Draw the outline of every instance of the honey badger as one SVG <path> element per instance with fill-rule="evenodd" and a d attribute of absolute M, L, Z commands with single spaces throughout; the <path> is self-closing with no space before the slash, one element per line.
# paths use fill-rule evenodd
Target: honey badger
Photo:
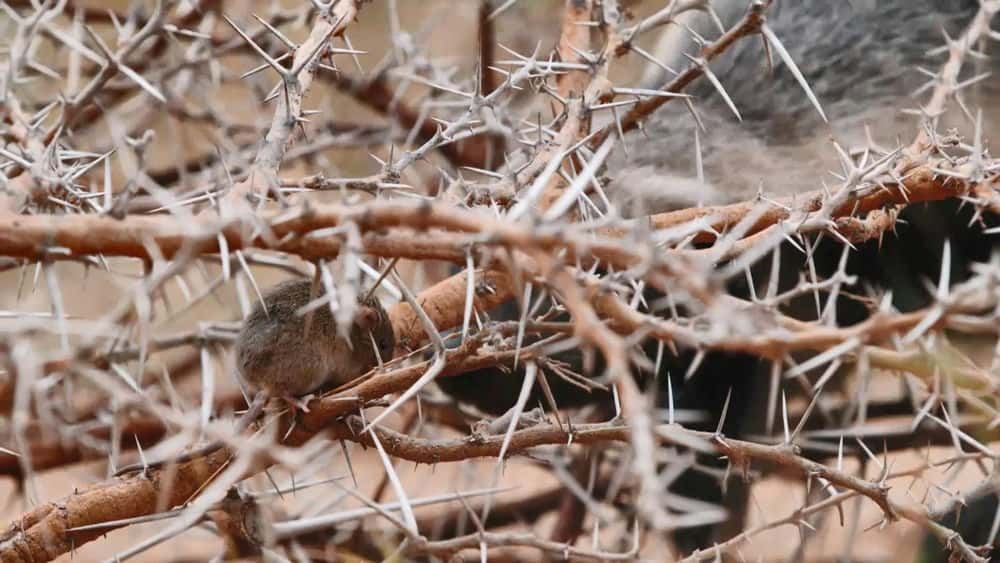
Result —
<path fill-rule="evenodd" d="M 919 107 L 929 96 L 927 70 L 937 72 L 947 56 L 946 40 L 960 35 L 979 8 L 978 0 L 777 0 L 768 12 L 768 24 L 796 63 L 822 107 L 825 120 L 803 92 L 790 70 L 775 55 L 773 72 L 759 38 L 743 38 L 709 66 L 741 115 L 739 120 L 710 80 L 701 79 L 687 90 L 706 129 L 697 133 L 705 179 L 699 179 L 695 149 L 696 123 L 684 104 L 671 102 L 650 116 L 642 131 L 627 135 L 608 163 L 607 176 L 612 180 L 606 191 L 626 215 L 653 213 L 696 205 L 749 200 L 760 190 L 769 195 L 787 195 L 817 190 L 838 181 L 826 171 L 840 169 L 835 142 L 848 152 L 874 144 L 885 152 L 910 144 L 920 129 Z M 850 256 L 849 271 L 861 280 L 849 290 L 861 294 L 865 284 L 894 291 L 897 307 L 910 311 L 926 304 L 921 279 L 937 278 L 943 239 L 951 239 L 954 263 L 986 260 L 993 244 L 968 225 L 971 211 L 959 213 L 956 201 L 908 209 L 897 237 L 863 245 Z M 663 362 L 672 375 L 677 408 L 709 411 L 713 430 L 729 389 L 733 390 L 724 432 L 727 436 L 760 435 L 765 430 L 760 405 L 766 404 L 768 392 L 767 364 L 747 356 L 708 354 L 690 383 L 678 382 L 693 358 L 690 352 Z M 521 379 L 490 368 L 440 382 L 446 391 L 499 414 L 515 402 Z M 710 17 L 700 12 L 686 12 L 681 25 L 667 27 L 652 53 L 669 68 L 682 69 L 699 48 L 695 35 L 711 40 L 720 33 Z M 986 146 L 1000 127 L 1000 76 L 997 72 L 962 90 L 962 103 L 973 113 L 982 108 Z M 733 520 L 720 528 L 679 532 L 674 539 L 683 552 L 720 542 L 743 529 L 738 503 L 729 503 Z M 692 474 L 670 488 L 684 495 L 721 503 L 717 483 Z M 962 80 L 1000 69 L 1000 53 L 990 43 L 982 47 L 985 57 L 967 56 Z M 712 5 L 727 28 L 747 10 L 749 0 L 712 0 Z M 820 272 L 835 269 L 843 247 L 828 240 L 814 254 Z M 782 251 L 784 284 L 795 283 L 805 264 L 795 250 Z M 973 121 L 953 103 L 938 129 L 954 127 L 971 136 Z M 837 319 L 846 325 L 863 320 L 869 311 L 857 302 L 839 300 Z M 987 506 L 978 518 L 969 507 L 963 515 L 959 529 L 970 543 L 983 543 L 987 537 L 967 536 L 963 526 L 992 521 L 994 511 Z M 671 78 L 657 65 L 650 65 L 640 86 L 657 89 Z M 579 353 L 556 357 L 582 373 Z M 747 297 L 748 289 L 737 280 L 730 289 L 737 296 Z M 747 493 L 730 481 L 729 498 Z M 575 396 L 557 401 L 564 406 L 580 400 Z M 945 554 L 936 543 L 931 555 Z M 506 318 L 518 318 L 516 306 Z"/>
<path fill-rule="evenodd" d="M 644 133 L 626 137 L 627 153 L 617 150 L 611 166 L 614 183 L 608 191 L 626 199 L 642 198 L 651 212 L 704 203 L 721 203 L 749 199 L 760 189 L 770 195 L 785 195 L 819 189 L 822 181 L 835 181 L 826 171 L 839 169 L 833 142 L 848 150 L 864 147 L 871 140 L 886 150 L 909 144 L 918 132 L 919 118 L 913 114 L 929 96 L 927 71 L 937 72 L 947 56 L 946 39 L 958 37 L 979 8 L 979 0 L 777 0 L 767 12 L 767 23 L 790 54 L 819 101 L 829 122 L 825 122 L 797 83 L 791 71 L 774 54 L 772 72 L 760 38 L 744 38 L 709 65 L 740 114 L 740 122 L 710 81 L 702 79 L 687 90 L 706 129 L 698 133 L 704 167 L 704 185 L 696 185 L 695 123 L 684 104 L 668 104 L 646 121 Z M 973 115 L 982 108 L 985 138 L 991 139 L 1000 129 L 1000 54 L 992 41 L 981 46 L 987 57 L 967 56 L 961 80 L 994 72 L 961 91 L 961 100 Z M 720 33 L 708 14 L 691 10 L 678 16 L 682 25 L 668 26 L 653 48 L 653 55 L 673 69 L 683 69 L 699 49 L 694 33 L 709 40 Z M 749 7 L 749 0 L 713 0 L 711 4 L 726 27 L 736 23 Z M 953 103 L 939 130 L 954 126 L 971 135 L 971 121 Z M 643 87 L 658 88 L 672 75 L 650 63 L 643 77 Z"/>
<path fill-rule="evenodd" d="M 710 81 L 701 79 L 689 91 L 705 129 L 698 132 L 704 179 L 699 181 L 695 152 L 695 121 L 684 104 L 668 104 L 646 122 L 644 132 L 625 139 L 629 152 L 618 151 L 609 166 L 612 185 L 608 190 L 628 212 L 653 213 L 700 204 L 717 204 L 751 199 L 760 190 L 771 196 L 810 192 L 839 182 L 826 172 L 840 168 L 834 142 L 850 153 L 873 145 L 886 152 L 909 145 L 919 131 L 921 106 L 929 97 L 934 77 L 948 56 L 947 42 L 960 36 L 980 8 L 979 0 L 922 0 L 776 1 L 768 12 L 768 24 L 786 48 L 821 105 L 825 118 L 816 110 L 788 68 L 773 56 L 775 67 L 770 72 L 761 40 L 743 39 L 709 66 L 740 113 L 740 120 Z M 972 211 L 953 201 L 913 207 L 902 214 L 907 221 L 885 245 L 873 240 L 851 255 L 850 272 L 859 276 L 858 292 L 866 285 L 894 291 L 900 309 L 911 310 L 928 304 L 919 280 L 937 277 L 942 240 L 949 239 L 960 254 L 958 272 L 972 261 L 986 261 L 998 245 L 969 224 Z M 959 81 L 975 79 L 959 93 L 938 125 L 939 133 L 955 127 L 969 143 L 975 127 L 973 116 L 980 110 L 985 148 L 1000 131 L 1000 46 L 989 40 L 976 47 L 981 56 L 967 55 Z M 683 68 L 700 47 L 692 36 L 718 37 L 716 25 L 706 13 L 691 11 L 682 16 L 683 24 L 664 31 L 654 49 L 654 56 L 671 68 Z M 973 546 L 997 540 L 990 535 L 997 509 L 995 496 L 988 494 L 944 519 Z M 746 0 L 714 0 L 711 4 L 727 28 L 741 18 L 750 3 Z M 649 65 L 641 86 L 657 89 L 671 78 L 658 65 Z M 827 245 L 817 256 L 817 269 L 833 271 L 840 245 Z M 927 540 L 921 561 L 946 561 L 947 553 L 933 537 Z M 846 303 L 838 309 L 840 322 L 857 322 L 868 314 L 862 308 Z M 746 407 L 743 421 L 736 425 L 749 434 L 759 431 L 759 410 Z M 743 395 L 756 402 L 762 397 L 765 378 L 758 378 L 757 388 Z M 739 531 L 737 524 L 713 533 L 718 540 Z M 704 538 L 677 538 L 686 548 Z M 793 279 L 802 264 L 782 268 Z M 995 215 L 985 218 L 990 227 L 1000 222 Z M 990 22 L 995 30 L 999 17 Z"/>

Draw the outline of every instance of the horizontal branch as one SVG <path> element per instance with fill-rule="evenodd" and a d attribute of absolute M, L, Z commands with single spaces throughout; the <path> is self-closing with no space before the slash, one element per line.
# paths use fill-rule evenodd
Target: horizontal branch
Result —
<path fill-rule="evenodd" d="M 71 257 L 89 254 L 154 259 L 147 242 L 153 244 L 164 257 L 171 258 L 187 246 L 199 253 L 219 252 L 217 234 L 223 234 L 230 250 L 255 247 L 297 254 L 308 259 L 335 257 L 341 248 L 339 237 L 331 236 L 301 239 L 312 231 L 334 228 L 354 221 L 363 233 L 373 233 L 364 242 L 363 252 L 385 257 L 423 257 L 422 250 L 463 261 L 468 240 L 435 239 L 433 245 L 424 246 L 409 233 L 394 239 L 391 229 L 422 231 L 444 230 L 489 235 L 482 243 L 500 242 L 515 247 L 519 245 L 543 246 L 550 249 L 565 248 L 576 239 L 566 236 L 565 229 L 534 229 L 531 224 L 506 222 L 484 209 L 459 208 L 442 202 L 427 203 L 377 201 L 353 206 L 334 204 L 305 204 L 298 210 L 278 210 L 261 213 L 260 222 L 249 227 L 268 225 L 273 238 L 258 234 L 243 241 L 239 222 L 207 217 L 189 220 L 174 216 L 129 216 L 121 220 L 101 215 L 64 215 L 0 216 L 0 255 L 33 259 Z M 972 184 L 934 173 L 928 166 L 911 170 L 903 181 L 849 201 L 834 212 L 834 218 L 862 214 L 883 208 L 964 196 L 972 190 L 982 192 L 993 188 L 998 180 L 991 180 L 989 185 Z M 711 227 L 720 233 L 736 225 L 762 203 L 751 201 L 722 206 L 686 209 L 651 216 L 649 220 L 656 230 L 676 227 L 699 219 L 712 218 Z M 819 191 L 785 199 L 770 207 L 747 232 L 748 237 L 789 217 L 795 211 L 806 213 L 820 209 L 826 195 Z M 587 244 L 598 258 L 607 259 L 622 250 L 617 244 L 598 241 Z M 600 233 L 612 239 L 627 235 L 624 227 L 602 229 Z M 707 228 L 696 235 L 695 242 L 710 243 L 716 236 Z M 623 268 L 632 265 L 623 259 L 610 261 Z"/>

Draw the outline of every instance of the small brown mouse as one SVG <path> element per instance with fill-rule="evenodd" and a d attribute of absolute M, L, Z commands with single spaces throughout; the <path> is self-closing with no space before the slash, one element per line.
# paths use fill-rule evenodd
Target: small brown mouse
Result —
<path fill-rule="evenodd" d="M 310 280 L 292 280 L 278 285 L 263 299 L 266 309 L 259 303 L 245 319 L 235 347 L 239 371 L 245 382 L 256 391 L 263 391 L 271 397 L 296 398 L 324 387 L 336 387 L 352 381 L 383 361 L 391 359 L 396 339 L 387 313 L 374 294 L 360 299 L 350 331 L 349 343 L 338 335 L 336 322 L 328 306 L 321 306 L 308 315 L 298 311 L 313 299 Z"/>
<path fill-rule="evenodd" d="M 334 388 L 348 383 L 364 374 L 380 363 L 391 360 L 395 344 L 395 334 L 387 312 L 372 291 L 362 293 L 349 332 L 349 342 L 338 334 L 336 321 L 329 307 L 325 305 L 305 314 L 299 311 L 316 297 L 312 293 L 312 282 L 307 279 L 295 279 L 278 284 L 259 301 L 245 320 L 236 341 L 235 352 L 239 375 L 256 394 L 251 406 L 236 422 L 236 433 L 242 432 L 260 415 L 268 399 L 280 398 L 296 404 L 298 398 L 317 390 Z M 173 463 L 182 463 L 208 454 L 222 447 L 222 442 L 215 442 L 172 459 Z M 116 475 L 162 466 L 167 460 L 144 465 L 135 464 L 122 468 Z"/>

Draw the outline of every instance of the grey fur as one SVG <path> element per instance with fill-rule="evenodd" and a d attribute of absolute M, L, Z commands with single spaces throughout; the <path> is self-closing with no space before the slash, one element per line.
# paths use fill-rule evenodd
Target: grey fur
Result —
<path fill-rule="evenodd" d="M 272 289 L 264 298 L 267 310 L 259 303 L 245 320 L 236 345 L 237 364 L 242 378 L 254 389 L 276 397 L 297 397 L 324 387 L 335 387 L 349 382 L 376 366 L 380 357 L 384 361 L 391 359 L 395 342 L 395 337 L 388 314 L 374 295 L 366 302 L 359 303 L 359 311 L 350 330 L 350 343 L 337 334 L 337 324 L 328 306 L 320 307 L 311 313 L 312 321 L 306 334 L 306 315 L 299 314 L 299 310 L 311 301 L 311 281 L 299 279 L 285 282 Z"/>
<path fill-rule="evenodd" d="M 918 66 L 937 71 L 947 53 L 928 56 L 928 52 L 945 44 L 945 33 L 954 38 L 963 30 L 979 6 L 977 0 L 807 0 L 803 1 L 777 0 L 767 22 L 788 50 L 827 113 L 831 123 L 824 123 L 788 70 L 774 55 L 775 71 L 769 76 L 761 38 L 744 38 L 710 66 L 744 117 L 740 124 L 707 79 L 698 81 L 689 92 L 707 129 L 700 132 L 705 182 L 697 197 L 705 204 L 746 199 L 760 188 L 771 194 L 786 194 L 819 189 L 823 180 L 833 180 L 823 172 L 838 169 L 831 139 L 848 149 L 866 143 L 866 124 L 875 140 L 888 149 L 908 142 L 917 133 L 917 119 L 899 110 L 918 107 L 928 94 L 914 100 L 912 93 L 930 78 L 915 70 Z M 654 114 L 640 134 L 627 137 L 628 155 L 618 154 L 608 163 L 613 182 L 608 191 L 623 205 L 642 199 L 650 212 L 691 205 L 692 181 L 696 181 L 695 150 L 695 123 L 684 104 L 671 104 Z M 968 107 L 983 107 L 985 122 L 1000 124 L 1000 73 L 962 93 Z M 727 26 L 740 19 L 749 3 L 745 0 L 720 0 L 713 3 Z M 969 57 L 962 79 L 1000 68 L 995 56 L 987 61 Z M 718 35 L 700 13 L 688 22 L 694 30 L 711 38 Z M 967 118 L 954 111 L 944 126 L 959 124 L 971 131 Z M 658 87 L 669 77 L 653 78 L 647 86 Z M 688 42 L 687 53 L 696 55 L 696 48 Z M 995 131 L 987 127 L 987 138 Z"/>
<path fill-rule="evenodd" d="M 976 12 L 978 0 L 883 0 L 868 6 L 855 6 L 858 2 L 815 0 L 783 3 L 779 0 L 768 21 L 819 99 L 831 121 L 835 124 L 858 113 L 862 104 L 903 99 L 928 79 L 914 69 L 919 65 L 936 70 L 944 58 L 927 56 L 927 51 L 944 44 L 945 36 L 956 37 Z M 790 71 L 775 58 L 774 76 L 768 76 L 761 40 L 744 40 L 712 65 L 749 126 L 760 136 L 771 142 L 790 142 L 799 136 L 824 128 L 824 124 L 796 83 Z M 704 110 L 726 114 L 721 98 L 707 81 L 699 81 L 691 93 L 703 100 Z"/>

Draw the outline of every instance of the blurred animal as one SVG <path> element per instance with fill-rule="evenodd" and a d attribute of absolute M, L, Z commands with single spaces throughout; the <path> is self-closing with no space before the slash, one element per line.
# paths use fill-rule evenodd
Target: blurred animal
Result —
<path fill-rule="evenodd" d="M 642 201 L 647 212 L 750 199 L 760 189 L 768 195 L 787 195 L 816 190 L 836 180 L 825 171 L 840 169 L 833 141 L 849 152 L 857 153 L 871 142 L 886 151 L 910 143 L 918 131 L 917 112 L 927 97 L 933 79 L 920 69 L 936 73 L 948 56 L 946 39 L 959 37 L 979 7 L 978 0 L 874 0 L 783 2 L 779 0 L 768 11 L 767 24 L 781 41 L 818 100 L 829 122 L 823 120 L 789 70 L 774 53 L 772 70 L 761 39 L 746 37 L 709 65 L 740 115 L 739 120 L 718 90 L 706 79 L 699 80 L 688 90 L 704 129 L 696 132 L 697 125 L 684 103 L 667 104 L 646 122 L 643 134 L 625 138 L 627 152 L 618 149 L 608 169 L 615 182 L 606 190 L 620 201 Z M 652 53 L 670 68 L 683 68 L 699 49 L 697 37 L 714 38 L 719 32 L 706 13 L 691 11 L 680 14 L 679 24 L 666 27 Z M 971 134 L 974 113 L 981 108 L 986 139 L 1000 131 L 1000 79 L 992 75 L 962 89 L 959 95 L 968 115 L 953 102 L 939 129 L 959 126 Z M 711 4 L 727 27 L 735 23 L 749 7 L 749 0 L 712 0 Z M 962 80 L 1000 69 L 997 57 L 969 57 Z M 642 87 L 659 88 L 672 76 L 657 65 L 649 65 Z M 696 152 L 700 145 L 703 179 L 699 181 Z"/>
<path fill-rule="evenodd" d="M 709 66 L 741 115 L 739 119 L 711 82 L 703 77 L 690 90 L 703 131 L 683 103 L 669 104 L 652 115 L 640 133 L 627 136 L 608 162 L 609 196 L 626 216 L 751 199 L 759 190 L 768 195 L 787 195 L 816 190 L 837 180 L 825 171 L 840 170 L 835 142 L 852 156 L 872 147 L 885 152 L 910 143 L 919 130 L 919 107 L 934 83 L 922 69 L 937 72 L 949 53 L 941 47 L 961 33 L 979 8 L 978 0 L 881 0 L 778 2 L 769 9 L 768 24 L 790 54 L 821 104 L 828 122 L 815 110 L 790 70 L 774 55 L 774 69 L 769 69 L 762 39 L 744 38 Z M 961 265 L 987 259 L 992 247 L 968 225 L 972 211 L 951 201 L 906 210 L 894 240 L 868 242 L 851 254 L 848 269 L 860 277 L 857 285 L 845 289 L 862 294 L 867 286 L 893 290 L 899 308 L 907 311 L 926 305 L 927 296 L 920 280 L 937 278 L 942 240 L 951 238 L 956 280 L 966 275 Z M 665 386 L 667 370 L 672 374 L 677 408 L 705 409 L 716 422 L 729 389 L 733 399 L 724 431 L 731 436 L 763 434 L 769 382 L 766 364 L 753 357 L 709 353 L 691 382 L 678 382 L 693 358 L 690 352 L 664 359 L 658 381 Z M 446 392 L 498 414 L 515 403 L 524 367 L 503 369 L 489 368 L 440 382 Z M 976 110 L 982 109 L 986 141 L 1000 129 L 1000 76 L 999 72 L 961 90 L 961 100 L 942 118 L 940 129 L 956 126 L 971 134 Z M 668 26 L 652 53 L 669 67 L 682 69 L 688 62 L 684 55 L 697 56 L 700 38 L 715 38 L 719 32 L 709 15 L 693 11 L 684 13 L 677 25 Z M 702 529 L 676 535 L 677 544 L 684 552 L 726 539 L 741 530 L 746 491 L 730 483 L 731 522 L 714 530 Z M 607 392 L 585 393 L 550 376 L 560 408 L 595 400 L 610 405 Z M 783 254 L 781 291 L 797 283 L 806 259 L 789 247 Z M 815 267 L 821 274 L 835 270 L 843 247 L 826 240 L 814 250 Z M 711 3 L 728 28 L 746 11 L 750 0 L 716 0 Z M 837 320 L 849 324 L 863 320 L 870 311 L 856 300 L 839 300 Z M 701 479 L 696 486 L 672 486 L 687 495 L 718 502 L 721 492 L 711 479 Z M 963 80 L 1000 67 L 1000 58 L 967 56 Z M 588 373 L 577 350 L 554 357 L 587 377 L 600 376 L 600 362 Z M 658 88 L 671 79 L 659 65 L 650 65 L 641 87 Z M 980 517 L 963 513 L 962 522 L 972 526 L 994 516 L 987 506 Z M 729 288 L 734 295 L 749 298 L 747 282 L 737 280 Z M 494 318 L 517 319 L 517 306 L 495 311 Z M 650 359 L 656 351 L 648 343 L 642 347 Z M 530 404 L 543 403 L 539 392 Z"/>
<path fill-rule="evenodd" d="M 268 399 L 279 398 L 298 404 L 300 397 L 318 390 L 334 388 L 350 382 L 380 364 L 391 359 L 395 345 L 395 334 L 387 312 L 372 291 L 361 298 L 345 339 L 329 306 L 322 305 L 311 311 L 304 310 L 315 298 L 310 280 L 295 279 L 278 284 L 258 302 L 244 321 L 235 346 L 238 370 L 241 377 L 256 393 L 249 409 L 236 421 L 235 433 L 242 432 L 259 417 Z M 224 445 L 220 442 L 215 442 L 175 458 L 147 464 L 135 464 L 120 469 L 116 475 L 157 468 L 168 462 L 181 463 L 210 454 Z"/>

